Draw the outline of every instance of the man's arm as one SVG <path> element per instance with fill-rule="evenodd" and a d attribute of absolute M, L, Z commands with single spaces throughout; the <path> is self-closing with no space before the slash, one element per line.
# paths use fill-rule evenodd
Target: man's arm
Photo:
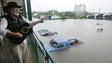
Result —
<path fill-rule="evenodd" d="M 23 37 L 23 34 L 16 32 L 18 33 L 8 31 L 6 34 L 6 36 L 13 36 L 21 38 Z"/>
<path fill-rule="evenodd" d="M 44 22 L 44 18 L 42 18 L 36 21 L 30 21 L 27 19 L 23 17 L 23 20 L 28 23 L 32 26 L 33 26 L 39 23 L 43 23 Z"/>
<path fill-rule="evenodd" d="M 6 33 L 11 30 L 6 29 L 8 24 L 7 20 L 5 18 L 1 18 L 0 23 L 0 34 L 4 36 L 6 36 Z"/>
<path fill-rule="evenodd" d="M 37 21 L 33 21 L 29 24 L 32 26 L 33 26 L 39 23 L 43 23 L 44 21 L 44 19 L 42 17 L 41 19 Z"/>

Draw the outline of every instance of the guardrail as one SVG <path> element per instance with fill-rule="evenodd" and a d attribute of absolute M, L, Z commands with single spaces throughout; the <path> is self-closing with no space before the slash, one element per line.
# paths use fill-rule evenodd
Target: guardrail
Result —
<path fill-rule="evenodd" d="M 31 42 L 30 41 L 32 48 L 34 58 L 34 62 L 37 63 L 55 63 L 53 59 L 51 57 L 48 52 L 45 48 L 43 44 L 39 39 L 35 33 L 31 34 L 29 38 Z"/>

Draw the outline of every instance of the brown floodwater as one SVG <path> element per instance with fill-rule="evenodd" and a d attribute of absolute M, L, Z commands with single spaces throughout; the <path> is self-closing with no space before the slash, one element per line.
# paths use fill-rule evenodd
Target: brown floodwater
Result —
<path fill-rule="evenodd" d="M 33 29 L 34 29 L 34 31 L 39 38 L 44 44 L 48 44 L 51 39 L 57 37 L 68 38 L 66 39 L 72 38 L 76 38 L 83 42 L 85 43 L 83 44 L 82 45 L 77 47 L 73 47 L 66 49 L 60 51 L 50 52 L 49 53 L 53 59 L 54 59 L 56 63 L 112 63 L 112 27 L 111 29 L 112 25 L 112 21 L 104 20 L 100 20 L 78 19 L 69 19 L 65 20 L 46 20 L 44 23 L 36 25 Z M 48 29 L 50 31 L 59 33 L 57 35 L 45 37 L 39 35 L 37 31 L 41 29 Z M 103 28 L 103 31 L 98 32 L 97 29 L 99 28 Z M 101 25 L 95 25 L 98 23 L 103 24 Z"/>

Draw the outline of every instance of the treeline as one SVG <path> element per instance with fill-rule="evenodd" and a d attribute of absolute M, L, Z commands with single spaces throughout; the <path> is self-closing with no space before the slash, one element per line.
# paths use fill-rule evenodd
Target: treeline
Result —
<path fill-rule="evenodd" d="M 54 10 L 50 10 L 46 12 L 40 12 L 34 11 L 32 12 L 32 16 L 35 18 L 41 18 L 41 16 L 58 16 L 62 19 L 66 19 L 71 18 L 69 19 L 80 18 L 86 18 L 86 16 L 81 16 L 81 17 L 76 15 L 76 13 L 72 11 L 59 12 L 59 11 Z"/>

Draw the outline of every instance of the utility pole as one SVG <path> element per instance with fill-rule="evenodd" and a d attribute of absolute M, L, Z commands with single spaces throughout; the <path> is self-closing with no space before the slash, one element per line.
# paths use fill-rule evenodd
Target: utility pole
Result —
<path fill-rule="evenodd" d="M 99 14 L 101 14 L 101 8 L 99 8 Z"/>

